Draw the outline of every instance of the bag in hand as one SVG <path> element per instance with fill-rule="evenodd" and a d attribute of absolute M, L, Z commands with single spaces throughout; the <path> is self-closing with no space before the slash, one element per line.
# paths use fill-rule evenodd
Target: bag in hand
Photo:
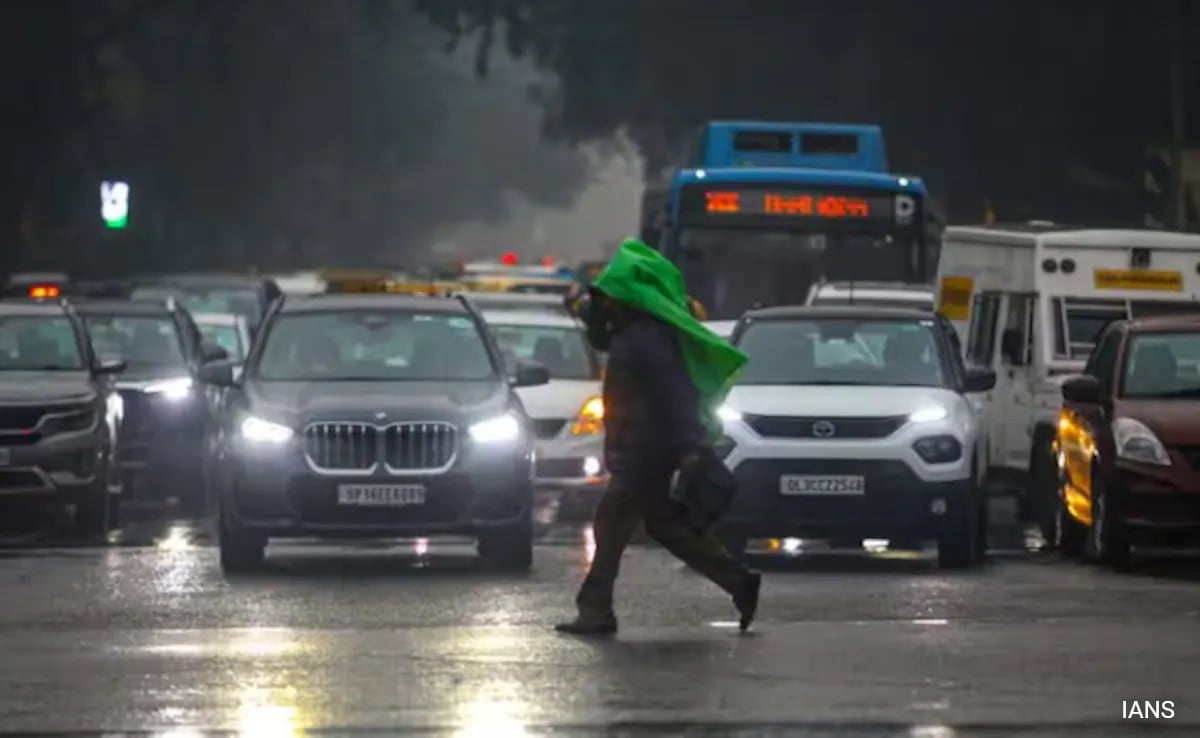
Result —
<path fill-rule="evenodd" d="M 670 493 L 670 498 L 680 506 L 686 524 L 695 531 L 704 531 L 722 517 L 731 506 L 737 487 L 735 477 L 710 448 L 701 450 L 694 462 L 684 466 L 674 477 Z"/>

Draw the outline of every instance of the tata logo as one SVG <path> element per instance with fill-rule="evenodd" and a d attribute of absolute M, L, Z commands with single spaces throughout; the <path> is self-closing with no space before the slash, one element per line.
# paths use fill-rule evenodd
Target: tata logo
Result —
<path fill-rule="evenodd" d="M 834 436 L 836 432 L 836 427 L 831 421 L 824 420 L 813 423 L 812 428 L 812 432 L 815 437 L 822 438 L 828 438 Z"/>

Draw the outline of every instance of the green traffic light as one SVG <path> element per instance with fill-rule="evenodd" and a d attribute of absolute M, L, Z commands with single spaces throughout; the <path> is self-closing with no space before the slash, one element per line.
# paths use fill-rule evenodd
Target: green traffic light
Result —
<path fill-rule="evenodd" d="M 119 218 L 107 219 L 105 221 L 106 228 L 114 230 L 126 228 L 128 221 L 128 215 Z"/>

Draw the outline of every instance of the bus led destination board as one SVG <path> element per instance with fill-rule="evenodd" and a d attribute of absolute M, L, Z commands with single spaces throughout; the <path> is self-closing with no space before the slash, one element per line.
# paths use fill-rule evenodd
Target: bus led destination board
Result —
<path fill-rule="evenodd" d="M 707 189 L 695 188 L 683 193 L 680 202 L 680 214 L 684 219 L 699 218 L 706 220 L 733 220 L 740 216 L 758 219 L 791 219 L 857 221 L 893 223 L 912 215 L 911 207 L 906 209 L 896 196 L 884 195 L 869 195 L 808 190 L 761 188 L 734 188 Z M 908 197 L 901 198 L 911 203 Z"/>

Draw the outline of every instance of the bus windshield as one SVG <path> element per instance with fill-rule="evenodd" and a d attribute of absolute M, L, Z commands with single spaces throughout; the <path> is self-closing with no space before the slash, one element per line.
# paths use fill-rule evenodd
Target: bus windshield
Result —
<path fill-rule="evenodd" d="M 678 263 L 691 292 L 706 308 L 711 319 L 737 319 L 745 310 L 764 305 L 800 305 L 805 304 L 811 284 L 820 278 L 887 281 L 907 277 L 915 268 L 913 261 L 915 246 L 912 235 L 845 231 L 825 233 L 724 227 L 720 228 L 687 228 L 679 232 L 677 241 Z"/>

